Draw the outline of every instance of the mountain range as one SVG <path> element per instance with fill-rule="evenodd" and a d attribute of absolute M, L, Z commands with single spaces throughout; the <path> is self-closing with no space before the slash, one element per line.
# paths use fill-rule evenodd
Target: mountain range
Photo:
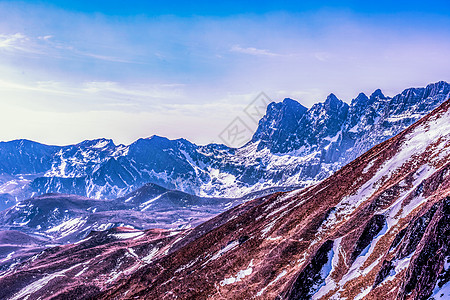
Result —
<path fill-rule="evenodd" d="M 125 196 L 115 199 L 93 199 L 76 195 L 60 194 L 45 194 L 22 201 L 0 212 L 0 271 L 7 269 L 47 248 L 70 243 L 75 243 L 85 238 L 93 231 L 102 231 L 119 227 L 125 227 L 137 230 L 142 230 L 151 228 L 168 230 L 174 234 L 184 229 L 194 227 L 235 206 L 253 198 L 237 198 L 233 199 L 223 198 L 201 197 L 174 190 L 169 190 L 154 184 L 150 183 Z M 3 235 L 6 239 L 2 240 Z"/>
<path fill-rule="evenodd" d="M 115 145 L 112 140 L 102 139 L 85 141 L 75 145 L 63 146 L 50 146 L 26 140 L 18 140 L 0 143 L 0 209 L 12 206 L 18 201 L 46 193 L 72 194 L 97 199 L 114 199 L 124 196 L 148 183 L 156 184 L 166 189 L 177 190 L 202 197 L 215 197 L 238 198 L 253 192 L 264 191 L 284 190 L 308 186 L 321 181 L 380 142 L 392 137 L 434 109 L 450 96 L 450 85 L 442 81 L 420 88 L 409 88 L 392 98 L 384 96 L 379 89 L 369 96 L 362 93 L 352 100 L 350 106 L 331 93 L 324 102 L 315 104 L 309 109 L 294 100 L 288 98 L 278 103 L 270 103 L 253 137 L 246 145 L 237 149 L 218 144 L 199 146 L 184 139 L 171 140 L 157 136 L 138 140 L 130 145 Z"/>
<path fill-rule="evenodd" d="M 117 227 L 102 231 L 93 231 L 84 239 L 73 244 L 48 248 L 29 259 L 7 268 L 0 274 L 0 299 L 221 299 L 446 299 L 450 296 L 450 100 L 441 100 L 448 84 L 440 83 L 421 89 L 408 91 L 391 99 L 384 98 L 379 91 L 370 97 L 357 97 L 350 107 L 331 96 L 323 103 L 303 112 L 300 120 L 320 112 L 317 122 L 305 122 L 311 127 L 292 136 L 274 128 L 289 127 L 292 133 L 295 127 L 285 120 L 277 124 L 279 114 L 299 117 L 282 108 L 296 103 L 291 100 L 269 105 L 268 112 L 259 124 L 266 129 L 256 133 L 253 141 L 235 153 L 249 147 L 256 153 L 268 153 L 280 157 L 287 153 L 313 153 L 312 157 L 319 160 L 316 168 L 330 171 L 342 161 L 352 159 L 328 178 L 304 188 L 275 193 L 244 202 L 193 228 L 140 230 L 127 227 Z M 357 110 L 359 100 L 384 107 L 371 115 L 370 105 L 363 106 L 364 116 L 355 121 L 349 117 L 350 111 Z M 360 155 L 351 153 L 350 149 L 364 149 L 372 142 L 385 139 L 390 135 L 394 135 Z M 431 112 L 396 135 L 396 131 L 433 107 Z M 146 201 L 136 193 L 133 202 L 138 208 Z M 29 244 L 40 244 L 34 239 L 15 234 Z M 312 165 L 318 162 L 305 158 Z M 334 162 L 330 168 L 327 158 Z M 44 197 L 63 197 L 57 194 Z"/>

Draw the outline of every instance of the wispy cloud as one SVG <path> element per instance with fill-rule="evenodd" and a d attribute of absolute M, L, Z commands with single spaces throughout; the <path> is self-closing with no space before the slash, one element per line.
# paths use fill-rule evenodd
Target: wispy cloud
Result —
<path fill-rule="evenodd" d="M 163 99 L 169 99 L 173 100 L 183 96 L 183 92 L 184 84 L 146 84 L 148 85 L 137 84 L 125 86 L 117 82 L 107 81 L 95 81 L 91 82 L 87 82 L 83 84 L 84 88 L 82 90 L 88 93 L 106 96 L 120 98 L 124 97 L 136 100 Z"/>
<path fill-rule="evenodd" d="M 139 61 L 117 57 L 106 54 L 99 54 L 92 51 L 83 51 L 67 43 L 56 40 L 54 35 L 47 35 L 29 36 L 19 32 L 14 34 L 0 34 L 0 50 L 6 51 L 12 54 L 19 55 L 29 53 L 31 53 L 48 57 L 68 59 L 83 57 L 87 59 L 91 59 L 101 61 L 122 63 L 135 64 L 146 64 Z"/>
<path fill-rule="evenodd" d="M 23 34 L 21 33 L 17 33 L 13 34 L 0 34 L 0 49 L 10 51 L 26 51 L 26 52 L 30 51 L 30 49 L 27 45 L 29 38 Z"/>
<path fill-rule="evenodd" d="M 252 47 L 248 47 L 244 48 L 238 45 L 235 45 L 231 47 L 230 51 L 233 52 L 241 53 L 250 55 L 259 56 L 279 56 L 281 55 L 270 51 L 266 49 L 260 49 Z"/>
<path fill-rule="evenodd" d="M 52 36 L 54 35 L 47 35 L 43 36 L 38 36 L 38 39 L 43 40 L 49 40 L 54 37 Z"/>
<path fill-rule="evenodd" d="M 329 52 L 321 51 L 323 52 L 318 52 L 314 53 L 314 57 L 318 60 L 324 62 L 329 60 L 332 56 Z"/>
<path fill-rule="evenodd" d="M 107 61 L 111 62 L 126 63 L 132 63 L 134 64 L 139 63 L 139 64 L 143 62 L 139 62 L 130 60 L 123 59 L 116 57 L 91 53 L 84 52 L 73 49 L 75 53 L 79 55 L 93 58 L 99 60 Z"/>

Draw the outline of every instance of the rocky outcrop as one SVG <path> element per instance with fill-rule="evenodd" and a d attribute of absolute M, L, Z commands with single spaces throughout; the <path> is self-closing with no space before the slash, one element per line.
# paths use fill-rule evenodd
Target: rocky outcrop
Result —
<path fill-rule="evenodd" d="M 319 248 L 309 264 L 304 268 L 297 278 L 289 291 L 283 298 L 290 299 L 310 299 L 318 290 L 324 283 L 326 274 L 323 270 L 325 269 L 326 265 L 331 263 L 331 259 L 330 254 L 332 254 L 333 241 L 327 241 Z"/>

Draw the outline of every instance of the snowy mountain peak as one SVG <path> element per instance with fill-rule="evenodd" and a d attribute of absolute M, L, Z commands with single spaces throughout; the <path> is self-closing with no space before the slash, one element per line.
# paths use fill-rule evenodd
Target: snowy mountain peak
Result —
<path fill-rule="evenodd" d="M 422 88 L 408 89 L 392 98 L 385 97 L 380 90 L 376 90 L 367 101 L 367 96 L 361 93 L 348 105 L 331 93 L 324 102 L 315 104 L 308 109 L 293 99 L 287 98 L 280 102 L 270 104 L 255 133 L 251 142 L 239 149 L 231 149 L 223 145 L 198 146 L 184 139 L 171 140 L 158 136 L 138 140 L 128 146 L 115 146 L 111 140 L 99 139 L 68 146 L 48 146 L 28 141 L 17 141 L 0 143 L 0 181 L 0 201 L 15 199 L 24 200 L 32 195 L 50 192 L 69 193 L 96 198 L 113 198 L 122 196 L 150 182 L 169 189 L 175 189 L 201 196 L 239 197 L 249 193 L 267 189 L 306 186 L 328 177 L 346 163 L 354 159 L 375 145 L 395 135 L 434 109 L 450 96 L 450 85 L 445 82 L 437 82 Z"/>
<path fill-rule="evenodd" d="M 100 149 L 109 147 L 111 148 L 115 148 L 116 146 L 113 141 L 112 139 L 98 138 L 100 139 L 86 140 L 78 144 L 77 145 L 81 147 L 85 147 L 89 148 Z"/>
<path fill-rule="evenodd" d="M 386 99 L 386 98 L 380 89 L 376 89 L 370 96 L 370 99 Z"/>
<path fill-rule="evenodd" d="M 283 105 L 287 107 L 292 106 L 298 106 L 299 102 L 291 98 L 284 98 L 283 102 L 282 100 Z"/>
<path fill-rule="evenodd" d="M 270 103 L 264 116 L 259 122 L 259 125 L 251 141 L 256 141 L 260 140 L 263 141 L 264 146 L 268 146 L 275 142 L 287 137 L 291 132 L 295 131 L 298 125 L 298 120 L 304 115 L 307 110 L 308 109 L 296 101 L 286 97 L 282 102 L 276 103 L 274 102 Z"/>

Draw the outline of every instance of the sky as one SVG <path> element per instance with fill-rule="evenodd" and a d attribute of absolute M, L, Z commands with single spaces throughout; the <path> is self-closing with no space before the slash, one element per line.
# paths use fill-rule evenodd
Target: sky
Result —
<path fill-rule="evenodd" d="M 385 95 L 392 96 L 409 87 L 421 87 L 440 80 L 450 81 L 450 3 L 445 1 L 321 1 L 55 1 L 0 1 L 0 141 L 24 138 L 48 144 L 64 145 L 102 137 L 113 139 L 116 144 L 129 144 L 139 138 L 160 135 L 173 139 L 182 137 L 198 144 L 222 141 L 220 135 L 237 117 L 252 131 L 258 126 L 244 111 L 262 91 L 273 101 L 281 101 L 288 96 L 308 107 L 323 100 L 331 93 L 348 103 L 360 92 L 371 93 L 380 87 Z"/>

